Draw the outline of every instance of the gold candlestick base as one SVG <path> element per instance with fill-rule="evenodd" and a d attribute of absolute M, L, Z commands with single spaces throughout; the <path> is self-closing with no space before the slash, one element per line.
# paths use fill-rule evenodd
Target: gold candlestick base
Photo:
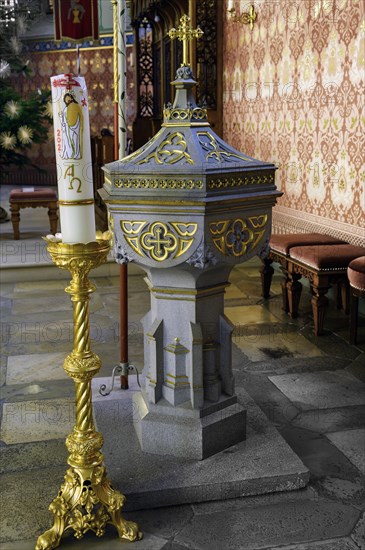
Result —
<path fill-rule="evenodd" d="M 74 348 L 65 360 L 64 368 L 68 375 L 72 377 L 75 383 L 76 401 L 76 423 L 72 433 L 66 438 L 66 445 L 70 454 L 68 460 L 69 466 L 57 497 L 50 504 L 49 509 L 54 516 L 54 524 L 50 529 L 38 537 L 35 550 L 50 550 L 57 547 L 65 530 L 72 528 L 76 538 L 80 538 L 91 529 L 99 537 L 103 535 L 107 524 L 111 523 L 117 528 L 119 538 L 131 541 L 140 540 L 142 536 L 136 523 L 122 519 L 121 510 L 126 497 L 113 488 L 107 476 L 101 451 L 103 440 L 102 434 L 95 430 L 93 417 L 91 383 L 93 376 L 99 371 L 101 364 L 99 357 L 90 350 L 89 299 L 95 287 L 88 279 L 89 271 L 105 262 L 110 248 L 108 234 L 106 237 L 87 244 L 67 244 L 47 239 L 47 248 L 54 262 L 58 267 L 69 270 L 72 276 L 71 284 L 64 290 L 70 294 L 74 307 Z"/>

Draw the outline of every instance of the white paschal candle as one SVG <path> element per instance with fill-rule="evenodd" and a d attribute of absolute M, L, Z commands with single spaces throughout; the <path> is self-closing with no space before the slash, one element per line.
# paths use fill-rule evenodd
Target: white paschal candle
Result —
<path fill-rule="evenodd" d="M 92 166 L 89 125 L 88 96 L 84 77 L 77 77 L 71 74 L 63 74 L 51 77 L 54 131 L 57 169 L 59 207 L 62 241 L 69 244 L 80 243 L 87 243 L 96 240 Z"/>

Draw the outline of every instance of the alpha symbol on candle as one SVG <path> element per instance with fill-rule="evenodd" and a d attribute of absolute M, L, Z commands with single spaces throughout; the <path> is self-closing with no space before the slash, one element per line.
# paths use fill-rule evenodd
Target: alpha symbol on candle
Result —
<path fill-rule="evenodd" d="M 72 164 L 66 168 L 64 175 L 64 179 L 69 178 L 69 185 L 68 189 L 70 190 L 74 190 L 73 184 L 74 186 L 74 183 L 77 187 L 77 192 L 80 193 L 81 191 L 82 182 L 81 182 L 80 178 L 74 176 L 74 164 Z"/>
<path fill-rule="evenodd" d="M 83 122 L 83 117 L 82 108 L 75 98 L 75 94 L 71 91 L 67 91 L 63 96 L 63 100 L 65 105 L 59 114 L 61 122 L 62 140 L 62 146 L 61 159 L 82 159 L 82 144 Z"/>

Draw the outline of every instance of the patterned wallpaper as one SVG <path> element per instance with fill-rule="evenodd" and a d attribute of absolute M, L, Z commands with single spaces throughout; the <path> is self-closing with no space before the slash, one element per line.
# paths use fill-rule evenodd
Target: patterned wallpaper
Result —
<path fill-rule="evenodd" d="M 364 195 L 365 173 L 365 87 L 365 2 L 361 0 L 254 0 L 257 18 L 252 32 L 248 26 L 233 22 L 226 12 L 224 23 L 223 129 L 225 140 L 244 152 L 262 160 L 274 161 L 279 168 L 276 174 L 278 187 L 284 192 L 274 213 L 274 231 L 280 232 L 322 229 L 327 233 L 346 235 L 351 242 L 365 243 L 365 200 Z M 236 8 L 246 12 L 250 2 L 235 1 Z"/>

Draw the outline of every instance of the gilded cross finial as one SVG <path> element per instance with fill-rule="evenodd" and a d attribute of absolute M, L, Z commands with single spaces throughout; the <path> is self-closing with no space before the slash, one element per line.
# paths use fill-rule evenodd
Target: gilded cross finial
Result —
<path fill-rule="evenodd" d="M 183 42 L 183 61 L 182 66 L 190 66 L 188 50 L 188 42 L 194 38 L 198 39 L 204 34 L 202 30 L 198 26 L 195 30 L 189 25 L 190 17 L 185 14 L 180 20 L 180 24 L 177 29 L 173 28 L 168 33 L 171 39 L 177 39 Z"/>

